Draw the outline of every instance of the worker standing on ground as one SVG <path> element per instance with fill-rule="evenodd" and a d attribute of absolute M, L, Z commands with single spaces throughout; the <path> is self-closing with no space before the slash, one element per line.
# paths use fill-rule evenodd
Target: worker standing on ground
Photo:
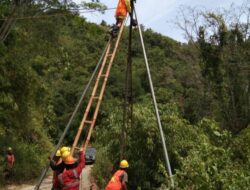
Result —
<path fill-rule="evenodd" d="M 128 162 L 126 160 L 122 160 L 120 163 L 120 169 L 115 172 L 115 174 L 114 174 L 109 182 L 106 187 L 105 190 L 128 190 L 127 188 L 127 184 L 125 183 L 128 183 L 128 175 L 126 171 L 129 166 Z"/>
<path fill-rule="evenodd" d="M 65 169 L 61 174 L 59 174 L 58 178 L 62 190 L 79 190 L 80 177 L 82 170 L 85 166 L 85 159 L 83 151 L 83 149 L 81 148 L 79 157 L 79 161 L 78 165 L 76 165 L 76 161 L 74 157 L 70 155 L 68 156 L 64 159 Z"/>
<path fill-rule="evenodd" d="M 7 152 L 6 159 L 7 165 L 5 178 L 8 179 L 10 179 L 13 175 L 13 170 L 15 162 L 15 157 L 13 153 L 13 151 L 11 147 L 8 147 Z"/>
<path fill-rule="evenodd" d="M 53 185 L 52 190 L 60 190 L 61 188 L 60 183 L 58 179 L 58 175 L 59 175 L 64 171 L 65 167 L 65 165 L 63 161 L 66 157 L 70 155 L 70 148 L 68 147 L 63 147 L 59 150 L 57 150 L 57 151 L 53 159 L 52 160 L 49 156 L 50 162 L 50 166 L 53 171 L 53 181 L 52 179 Z"/>
<path fill-rule="evenodd" d="M 48 158 L 50 159 L 50 165 L 51 169 L 55 172 L 53 172 L 53 176 L 52 183 L 53 183 L 52 190 L 60 190 L 61 188 L 60 189 L 60 184 L 58 180 L 58 175 L 63 172 L 64 168 L 64 165 L 61 158 L 61 151 L 59 150 L 57 150 L 56 154 L 53 159 Z"/>

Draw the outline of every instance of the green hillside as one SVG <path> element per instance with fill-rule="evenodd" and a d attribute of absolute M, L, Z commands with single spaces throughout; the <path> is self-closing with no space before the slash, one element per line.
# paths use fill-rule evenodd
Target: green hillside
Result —
<path fill-rule="evenodd" d="M 249 93 L 250 83 L 250 42 L 249 37 L 243 38 L 243 32 L 238 25 L 232 26 L 228 23 L 221 22 L 218 26 L 218 33 L 211 34 L 211 41 L 204 38 L 205 31 L 201 26 L 198 40 L 193 43 L 183 44 L 155 32 L 150 29 L 143 29 L 143 33 L 151 70 L 171 164 L 177 189 L 245 189 L 250 186 L 250 103 Z M 107 43 L 109 26 L 104 22 L 100 25 L 89 23 L 75 12 L 71 12 L 56 1 L 39 1 L 39 3 L 29 3 L 22 5 L 18 16 L 26 19 L 17 20 L 5 41 L 0 43 L 0 181 L 0 185 L 5 184 L 4 175 L 6 148 L 12 146 L 16 159 L 14 182 L 21 182 L 38 177 L 47 160 L 48 156 L 59 139 L 65 126 Z M 132 42 L 133 62 L 133 126 L 126 131 L 127 135 L 125 155 L 129 162 L 129 189 L 141 189 L 150 190 L 168 187 L 167 174 L 160 137 L 155 118 L 138 32 L 135 28 Z M 128 28 L 126 28 L 119 47 L 111 72 L 101 109 L 93 135 L 91 144 L 97 148 L 97 157 L 93 172 L 98 184 L 102 189 L 110 177 L 113 164 L 119 162 L 120 144 L 120 139 L 123 122 L 123 103 L 128 43 Z M 74 139 L 86 105 L 86 98 L 63 143 L 70 146 Z M 0 25 L 4 24 L 4 19 L 10 15 L 12 4 L 7 0 L 2 0 L 0 4 Z M 81 143 L 85 136 L 85 131 L 81 138 Z M 34 15 L 38 18 L 28 18 Z"/>

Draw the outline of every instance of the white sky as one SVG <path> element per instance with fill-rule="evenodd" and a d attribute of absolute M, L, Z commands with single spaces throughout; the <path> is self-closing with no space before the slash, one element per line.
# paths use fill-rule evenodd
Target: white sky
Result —
<path fill-rule="evenodd" d="M 181 30 L 174 25 L 174 21 L 178 15 L 179 7 L 183 5 L 193 7 L 203 7 L 207 9 L 229 8 L 232 3 L 236 5 L 241 5 L 244 0 L 136 0 L 136 11 L 137 9 L 139 23 L 144 25 L 146 28 L 150 28 L 157 32 L 170 37 L 178 41 L 185 41 L 184 37 Z M 92 22 L 99 23 L 104 19 L 109 25 L 115 22 L 114 14 L 115 10 L 111 10 L 106 12 L 105 14 L 95 13 L 88 13 L 83 15 L 88 21 Z M 107 7 L 111 8 L 116 7 L 118 0 L 99 0 L 103 3 L 108 6 Z M 81 0 L 72 0 L 77 3 L 81 2 Z M 84 0 L 88 2 L 91 0 Z"/>

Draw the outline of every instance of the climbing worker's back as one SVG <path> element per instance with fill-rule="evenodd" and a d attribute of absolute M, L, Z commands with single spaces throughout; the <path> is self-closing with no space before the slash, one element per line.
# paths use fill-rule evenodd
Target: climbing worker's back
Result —
<path fill-rule="evenodd" d="M 131 11 L 131 9 L 130 0 L 119 0 L 116 10 L 115 17 L 117 18 L 124 19 L 126 17 L 127 13 Z"/>

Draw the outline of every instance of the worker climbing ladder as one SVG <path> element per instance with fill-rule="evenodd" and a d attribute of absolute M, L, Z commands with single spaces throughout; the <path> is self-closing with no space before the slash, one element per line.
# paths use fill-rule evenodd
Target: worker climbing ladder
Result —
<path fill-rule="evenodd" d="M 85 152 L 91 137 L 96 121 L 105 90 L 110 72 L 121 38 L 124 28 L 124 21 L 119 30 L 117 38 L 115 39 L 111 37 L 110 38 L 104 51 L 84 91 L 69 121 L 66 126 L 64 131 L 54 151 L 51 155 L 52 158 L 55 154 L 56 150 L 60 147 L 65 136 L 68 131 L 73 119 L 75 116 L 84 98 L 86 93 L 94 79 L 97 72 L 98 71 L 95 83 L 81 122 L 73 144 L 71 151 L 72 155 L 77 147 L 77 146 L 82 133 L 83 129 L 88 127 L 87 137 L 83 145 L 83 150 Z M 146 67 L 151 93 L 157 121 L 157 124 L 159 128 L 165 159 L 172 187 L 174 186 L 171 168 L 167 151 L 164 134 L 162 128 L 160 117 L 156 100 L 152 81 L 149 66 L 146 52 L 143 39 L 141 28 L 139 24 L 138 19 L 135 8 L 133 2 L 132 5 L 133 9 L 132 16 L 134 12 L 138 24 L 138 28 Z M 44 169 L 38 182 L 34 190 L 38 190 L 49 168 L 49 162 L 46 168 Z M 130 44 L 131 42 L 131 25 L 132 21 L 130 24 Z M 132 61 L 130 57 L 128 61 Z M 129 48 L 131 52 L 131 45 Z M 131 64 L 129 70 L 131 70 Z"/>

